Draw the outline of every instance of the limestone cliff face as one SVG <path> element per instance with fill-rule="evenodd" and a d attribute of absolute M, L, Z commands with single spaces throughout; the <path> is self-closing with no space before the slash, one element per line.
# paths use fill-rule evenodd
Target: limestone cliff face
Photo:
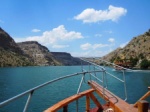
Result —
<path fill-rule="evenodd" d="M 1 28 L 0 29 L 0 47 L 6 50 L 13 51 L 11 52 L 19 53 L 19 54 L 23 53 L 21 50 L 12 38 L 12 37 Z"/>
<path fill-rule="evenodd" d="M 54 52 L 52 53 L 44 46 L 35 41 L 30 41 L 18 43 L 15 42 L 12 37 L 1 28 L 0 29 L 0 67 L 13 66 L 33 66 L 31 65 L 37 66 L 41 66 L 58 65 L 80 65 L 80 59 L 72 57 L 69 53 L 61 52 Z"/>
<path fill-rule="evenodd" d="M 108 61 L 112 61 L 119 57 L 121 59 L 127 59 L 131 61 L 134 59 L 138 60 L 137 61 L 137 66 L 136 64 L 137 68 L 140 64 L 142 60 L 147 59 L 145 60 L 150 60 L 150 30 L 148 30 L 148 31 L 141 35 L 135 37 L 123 48 L 119 48 L 115 50 L 103 57 L 102 57 L 103 59 Z"/>
<path fill-rule="evenodd" d="M 73 65 L 81 65 L 81 62 L 79 58 L 72 57 L 71 54 L 64 52 L 51 52 L 56 59 L 60 61 L 63 65 L 70 65 L 68 66 Z"/>
<path fill-rule="evenodd" d="M 119 48 L 113 51 L 107 55 L 103 57 L 104 59 L 109 60 L 113 58 L 113 57 L 120 56 L 120 57 L 123 56 L 125 58 L 129 59 L 131 57 L 140 57 L 140 55 L 141 55 L 147 59 L 150 60 L 150 30 L 148 31 L 143 34 L 133 38 L 125 47 L 121 49 L 122 48 Z"/>
<path fill-rule="evenodd" d="M 116 56 L 118 56 L 122 50 L 121 48 L 117 48 L 117 49 L 111 52 L 105 56 L 102 57 L 103 60 L 110 61 L 114 58 L 116 58 Z"/>
<path fill-rule="evenodd" d="M 13 66 L 28 66 L 33 65 L 32 61 L 25 55 L 24 55 L 22 51 L 15 42 L 9 34 L 5 32 L 1 27 L 0 30 L 0 67 Z"/>
<path fill-rule="evenodd" d="M 55 65 L 61 65 L 61 63 L 57 61 L 45 46 L 43 46 L 37 42 L 35 41 L 29 41 L 25 42 L 17 43 L 20 48 L 21 48 L 23 52 L 29 56 L 34 62 L 36 65 L 40 66 Z"/>

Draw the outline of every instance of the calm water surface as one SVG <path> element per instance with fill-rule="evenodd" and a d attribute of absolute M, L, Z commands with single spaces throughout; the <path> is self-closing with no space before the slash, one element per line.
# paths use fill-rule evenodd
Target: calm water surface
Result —
<path fill-rule="evenodd" d="M 45 67 L 27 67 L 5 68 L 0 68 L 0 102 L 1 102 L 18 94 L 34 87 L 38 85 L 51 80 L 65 75 L 72 74 L 77 72 L 81 72 L 81 67 L 79 66 L 50 66 Z M 49 107 L 54 104 L 63 99 L 76 93 L 82 76 L 77 76 L 59 81 L 45 87 L 34 92 L 33 96 L 30 103 L 28 110 L 28 112 L 41 112 Z M 128 98 L 127 102 L 131 103 L 135 103 L 141 96 L 147 92 L 147 87 L 150 86 L 150 72 L 140 71 L 136 72 L 127 72 L 125 73 L 126 77 L 127 88 Z M 27 96 L 25 96 L 18 100 L 17 100 L 2 108 L 0 108 L 0 112 L 22 112 L 24 106 L 27 98 Z M 107 75 L 108 89 L 110 90 L 120 97 L 124 99 L 124 93 L 123 84 L 110 76 Z M 79 102 L 79 112 L 83 112 L 85 109 L 85 98 L 82 98 Z M 111 68 L 106 68 L 109 72 L 117 76 L 118 77 L 123 78 L 121 72 L 113 71 L 113 69 Z M 90 87 L 86 84 L 89 77 L 90 76 L 86 76 L 86 79 L 83 84 L 81 90 L 82 91 Z M 71 112 L 75 112 L 75 110 L 76 103 L 74 102 L 69 105 L 69 111 Z M 102 74 L 100 73 L 96 75 L 100 78 L 101 78 Z M 87 68 L 89 67 L 84 67 Z"/>

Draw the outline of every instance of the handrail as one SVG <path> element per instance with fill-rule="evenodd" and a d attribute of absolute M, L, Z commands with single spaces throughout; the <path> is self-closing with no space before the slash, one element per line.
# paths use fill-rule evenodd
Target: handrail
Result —
<path fill-rule="evenodd" d="M 87 61 L 89 60 L 83 59 L 81 57 L 81 60 L 85 61 L 95 66 L 96 66 L 97 69 L 101 69 L 104 70 L 104 74 L 105 73 L 120 81 L 123 83 L 124 83 L 124 88 L 125 100 L 124 98 L 125 102 L 127 99 L 127 95 L 126 84 L 125 77 L 124 70 L 130 70 L 132 69 L 128 69 L 123 67 L 110 62 L 103 60 L 98 58 L 98 59 L 99 60 L 100 60 L 108 64 L 110 64 L 114 66 L 121 67 L 123 69 L 122 72 L 123 76 L 123 80 L 105 71 L 107 70 L 102 66 L 98 65 L 99 64 L 94 63 L 94 59 L 97 59 L 97 58 L 94 58 L 93 57 L 93 62 L 91 61 Z M 103 79 L 102 84 L 103 82 L 103 89 L 104 87 L 104 79 L 105 75 L 103 75 Z M 90 59 L 91 59 L 91 58 L 90 57 Z"/>
<path fill-rule="evenodd" d="M 81 81 L 79 85 L 79 87 L 77 91 L 77 95 L 79 93 L 82 83 L 84 79 L 84 77 L 87 73 L 88 74 L 90 75 L 90 79 L 91 81 L 91 76 L 92 76 L 101 82 L 103 83 L 103 95 L 105 91 L 104 86 L 105 82 L 104 84 L 105 75 L 108 74 L 121 81 L 122 83 L 123 81 L 125 86 L 125 79 L 124 77 L 124 81 L 114 76 L 107 72 L 106 73 L 106 69 L 105 68 L 94 63 L 93 62 L 82 59 L 80 60 L 85 61 L 92 65 L 94 65 L 94 70 L 91 70 L 87 71 L 83 70 L 83 65 L 82 68 L 82 72 L 71 74 L 57 78 L 44 83 L 28 90 L 11 98 L 0 103 L 0 107 L 2 107 L 20 98 L 21 97 L 26 96 L 24 95 L 28 95 L 28 97 L 26 103 L 24 107 L 23 112 L 26 112 L 28 108 L 28 106 L 32 97 L 34 93 L 34 91 L 35 91 L 43 87 L 45 87 L 45 86 L 60 80 L 71 77 L 79 75 L 83 75 Z M 100 78 L 99 80 L 97 76 L 96 78 L 96 73 L 98 72 L 103 72 L 102 76 L 102 80 L 100 81 Z M 90 70 L 90 66 L 89 64 L 89 68 Z M 97 69 L 99 70 L 95 70 L 95 68 Z M 94 73 L 95 75 L 92 74 Z M 126 89 L 126 86 L 125 87 Z M 126 90 L 125 91 L 126 93 Z M 127 98 L 127 95 L 126 96 Z"/>
<path fill-rule="evenodd" d="M 34 92 L 34 91 L 46 86 L 47 85 L 55 82 L 63 79 L 75 76 L 79 75 L 84 74 L 95 72 L 103 72 L 101 70 L 97 71 L 99 70 L 95 71 L 93 71 L 81 72 L 73 74 L 71 74 L 57 78 L 49 81 L 37 86 L 26 91 L 11 98 L 0 103 L 0 108 L 18 99 L 21 97 L 25 96 L 25 95 L 29 94 L 29 96 L 26 102 L 26 104 L 24 108 L 23 112 L 26 112 L 31 98 Z"/>
<path fill-rule="evenodd" d="M 88 94 L 89 94 L 95 91 L 94 89 L 90 89 L 85 91 L 84 91 L 79 94 L 76 94 L 65 99 L 57 103 L 51 107 L 45 110 L 44 112 L 55 112 L 63 107 L 67 106 L 68 104 L 76 100 L 77 100 L 82 97 L 87 95 Z"/>
<path fill-rule="evenodd" d="M 143 95 L 133 106 L 136 107 L 138 106 L 138 101 L 143 100 L 144 100 L 148 97 L 150 97 L 150 87 L 148 87 L 148 92 Z"/>
<path fill-rule="evenodd" d="M 86 60 L 82 58 L 79 58 L 82 60 L 91 64 L 101 68 L 103 70 L 105 70 L 105 68 L 94 63 L 90 61 Z"/>

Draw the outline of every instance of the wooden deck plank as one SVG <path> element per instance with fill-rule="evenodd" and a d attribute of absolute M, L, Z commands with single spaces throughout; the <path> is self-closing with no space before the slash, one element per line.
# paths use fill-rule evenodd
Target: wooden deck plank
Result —
<path fill-rule="evenodd" d="M 91 93 L 89 95 L 90 97 L 96 105 L 97 107 L 103 109 L 102 105 L 98 102 L 97 98 Z"/>
<path fill-rule="evenodd" d="M 90 108 L 90 98 L 88 94 L 86 96 L 86 112 L 89 112 Z"/>
<path fill-rule="evenodd" d="M 44 111 L 45 112 L 55 112 L 59 109 L 63 107 L 76 100 L 86 95 L 95 91 L 94 89 L 91 89 L 87 90 L 78 94 L 74 95 L 63 100 L 57 103 L 51 107 Z"/>
<path fill-rule="evenodd" d="M 111 106 L 112 106 L 115 111 L 116 112 L 138 112 L 137 108 L 134 107 L 129 104 L 115 95 L 113 95 L 110 91 L 106 90 L 105 91 L 105 95 L 103 95 L 103 90 L 102 86 L 93 81 L 89 81 L 89 85 L 91 85 L 91 88 L 92 86 L 101 97 L 104 97 L 105 100 L 109 101 Z"/>

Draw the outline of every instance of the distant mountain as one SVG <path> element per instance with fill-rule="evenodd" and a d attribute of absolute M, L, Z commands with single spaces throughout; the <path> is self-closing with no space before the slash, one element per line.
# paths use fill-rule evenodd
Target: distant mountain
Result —
<path fill-rule="evenodd" d="M 35 41 L 31 41 L 16 43 L 11 36 L 7 33 L 1 28 L 0 29 L 0 67 L 11 66 L 33 66 L 31 65 L 37 66 L 41 66 L 58 65 L 80 65 L 81 63 L 80 59 L 78 58 L 72 57 L 71 54 L 63 52 L 52 52 L 52 53 L 44 46 Z"/>
<path fill-rule="evenodd" d="M 133 65 L 139 68 L 140 65 L 143 60 L 150 60 L 150 30 L 148 31 L 143 34 L 133 38 L 124 48 L 119 48 L 115 50 L 103 57 L 101 57 L 105 60 L 113 62 L 114 60 L 119 59 L 123 59 L 121 60 L 127 59 L 125 60 L 130 60 L 130 62 L 134 61 L 135 65 Z"/>
<path fill-rule="evenodd" d="M 52 54 L 53 53 L 50 53 L 48 49 L 44 46 L 43 46 L 37 42 L 35 41 L 29 41 L 25 42 L 17 43 L 18 45 L 24 53 L 30 57 L 33 61 L 35 65 L 41 66 L 52 65 L 62 65 L 62 63 L 56 60 Z"/>
<path fill-rule="evenodd" d="M 55 58 L 59 61 L 64 65 L 81 65 L 81 60 L 78 58 L 72 57 L 71 54 L 63 52 L 51 52 Z"/>
<path fill-rule="evenodd" d="M 12 37 L 1 28 L 0 29 L 0 47 L 4 49 L 5 50 L 10 51 L 21 54 L 23 53 L 21 50 L 12 38 Z"/>
<path fill-rule="evenodd" d="M 51 52 L 44 46 L 35 41 L 29 41 L 25 42 L 17 43 L 19 47 L 20 47 L 22 51 L 32 59 L 36 65 L 40 66 L 53 65 L 78 65 L 80 64 L 80 60 L 77 58 L 72 57 L 71 54 L 63 52 Z"/>
<path fill-rule="evenodd" d="M 28 58 L 18 46 L 9 34 L 5 32 L 1 27 L 0 30 L 0 67 L 11 66 L 26 66 L 33 65 L 32 61 Z"/>

